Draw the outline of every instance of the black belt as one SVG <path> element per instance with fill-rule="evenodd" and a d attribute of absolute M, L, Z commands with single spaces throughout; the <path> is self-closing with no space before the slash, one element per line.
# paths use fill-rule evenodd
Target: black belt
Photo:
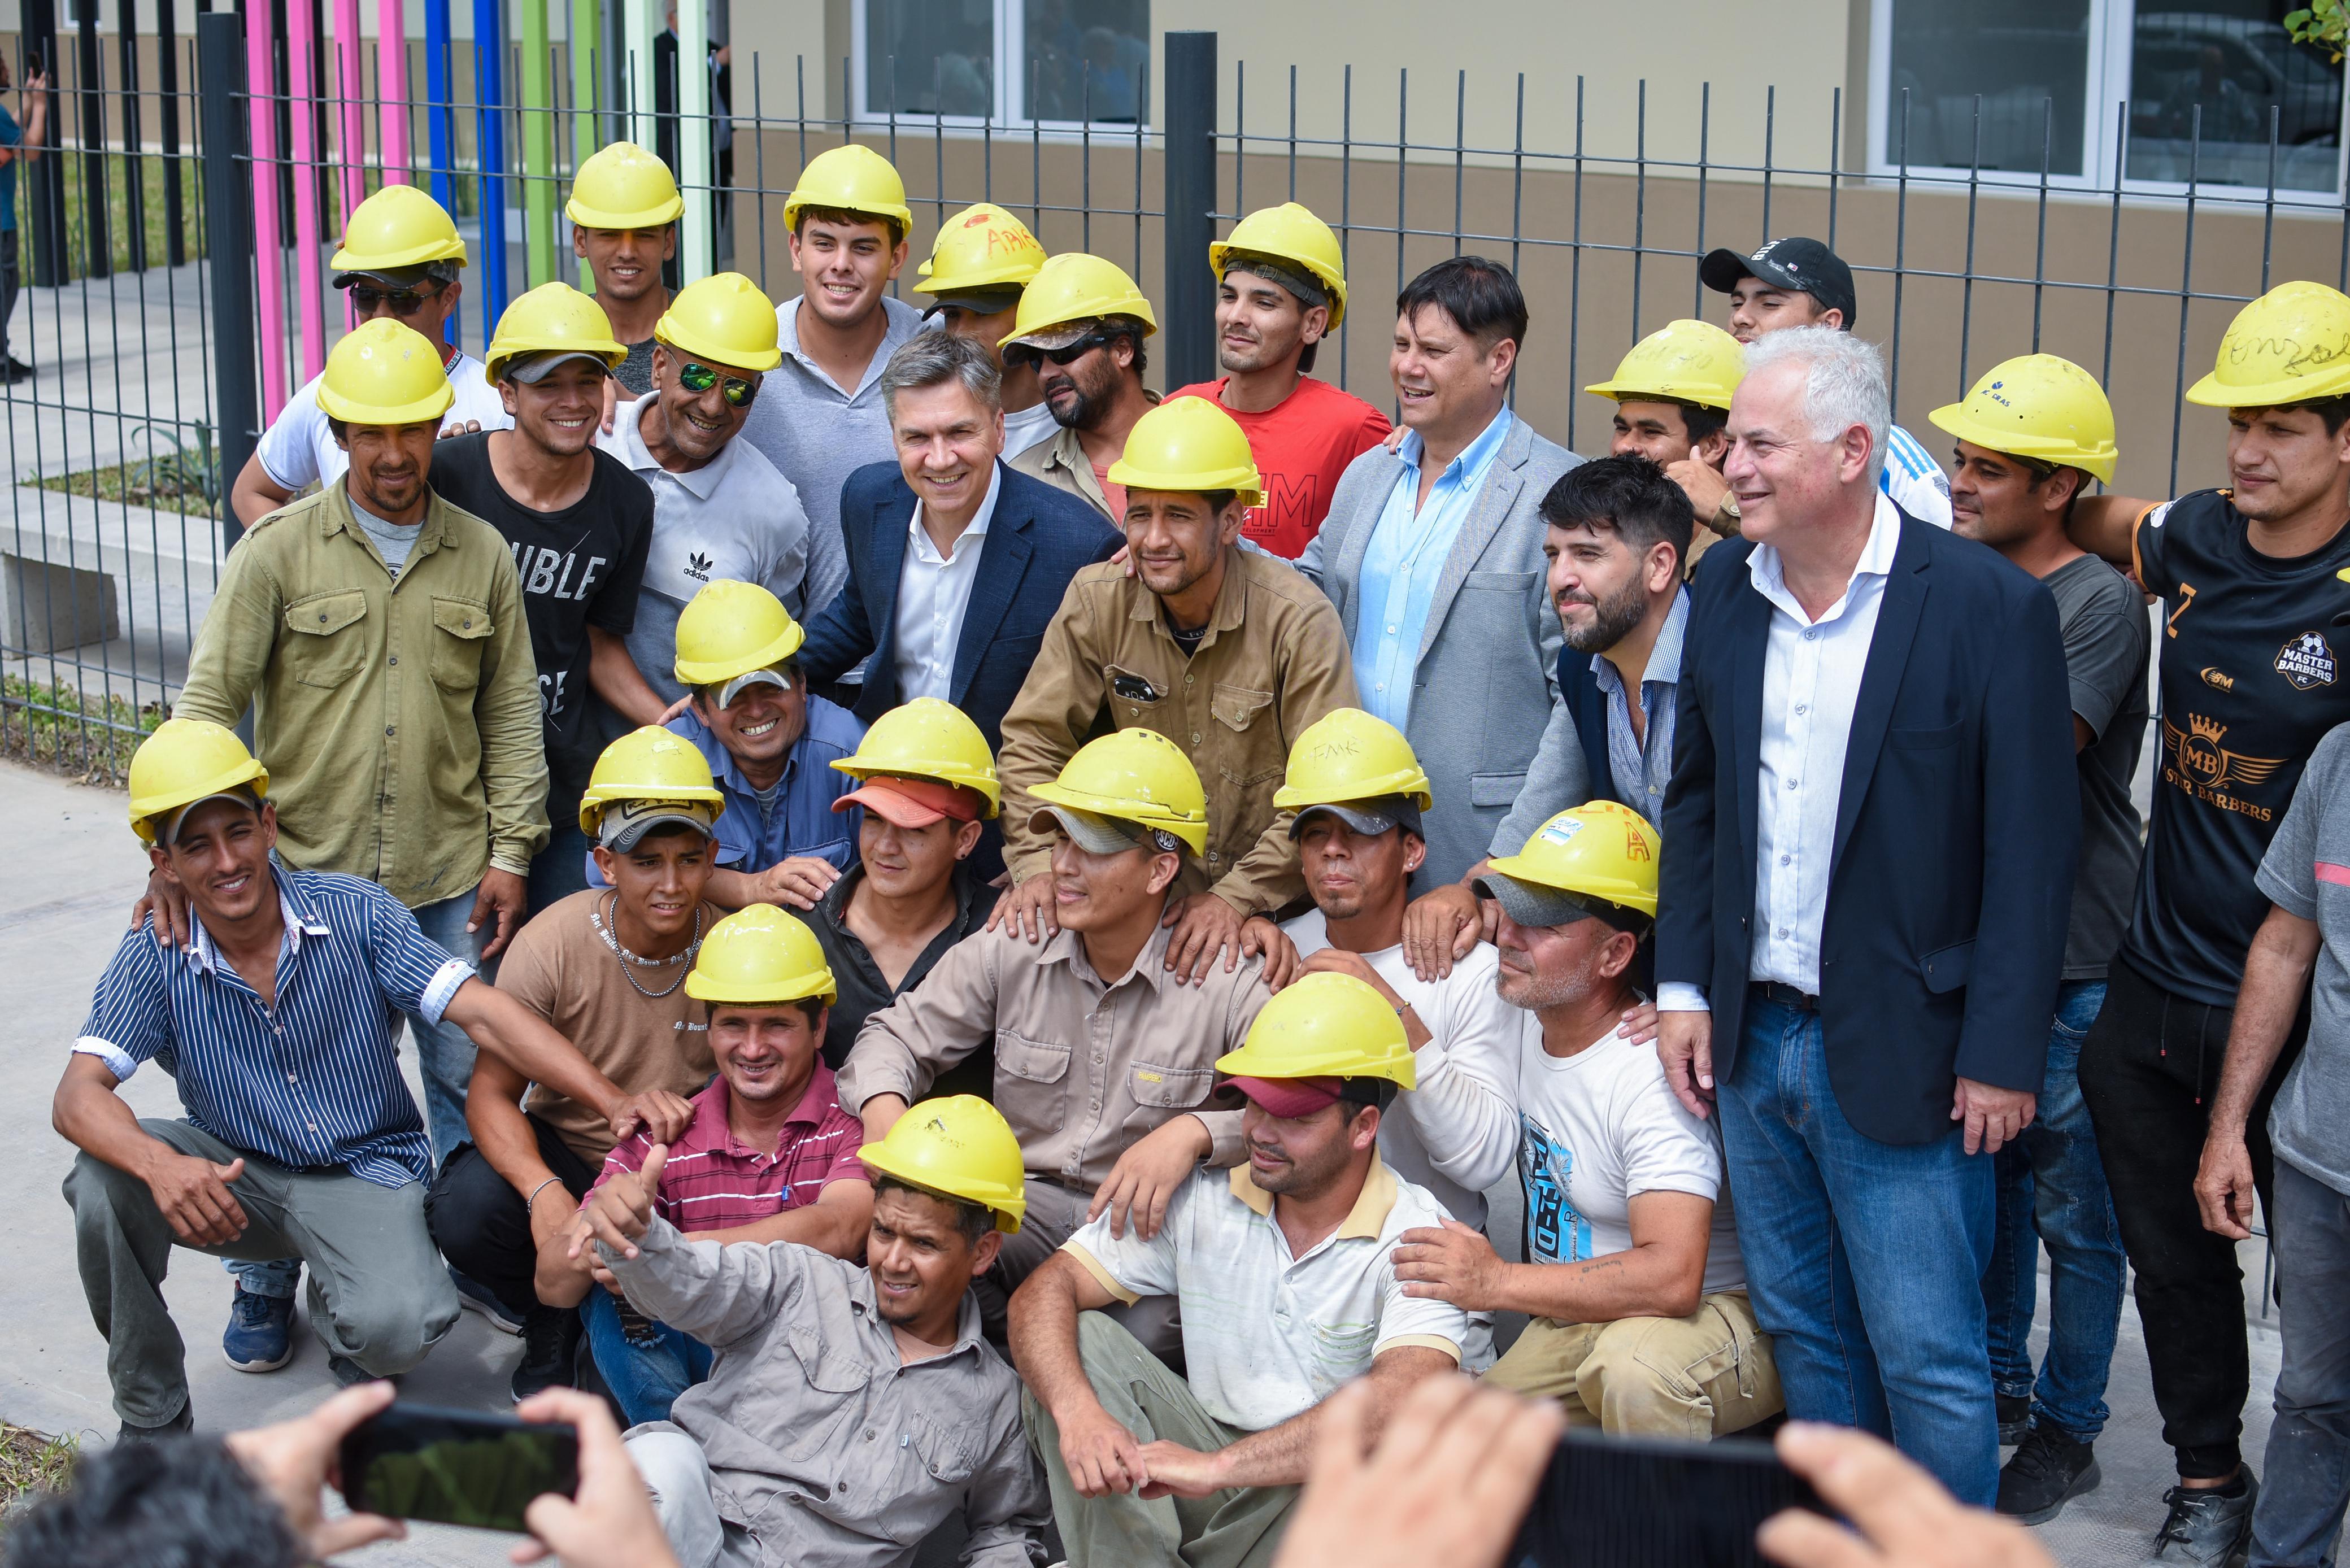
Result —
<path fill-rule="evenodd" d="M 1750 992 L 1756 999 L 1772 1002 L 1801 1012 L 1814 1013 L 1819 1010 L 1818 995 L 1804 992 L 1794 987 L 1776 981 L 1756 981 L 1750 984 Z"/>

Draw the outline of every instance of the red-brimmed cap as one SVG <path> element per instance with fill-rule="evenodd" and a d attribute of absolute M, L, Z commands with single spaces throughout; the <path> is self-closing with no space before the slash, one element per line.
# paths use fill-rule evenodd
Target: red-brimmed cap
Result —
<path fill-rule="evenodd" d="M 976 791 L 939 781 L 878 775 L 834 801 L 830 810 L 839 814 L 858 804 L 901 828 L 920 828 L 949 818 L 960 823 L 978 820 L 986 802 Z"/>
<path fill-rule="evenodd" d="M 1341 1097 L 1342 1081 L 1338 1076 L 1319 1076 L 1292 1079 L 1274 1079 L 1249 1076 L 1233 1076 L 1229 1085 L 1269 1114 L 1281 1119 L 1297 1119 L 1311 1116 L 1338 1102 Z"/>

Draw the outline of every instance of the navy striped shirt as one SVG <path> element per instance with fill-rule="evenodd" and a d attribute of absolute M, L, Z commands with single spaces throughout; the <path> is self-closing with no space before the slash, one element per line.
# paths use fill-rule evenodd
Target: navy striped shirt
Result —
<path fill-rule="evenodd" d="M 223 960 L 200 921 L 189 949 L 158 947 L 150 922 L 127 934 L 101 980 L 76 1052 L 98 1056 L 120 1081 L 159 1056 L 174 1077 L 190 1123 L 239 1149 L 298 1170 L 340 1168 L 380 1186 L 395 1188 L 430 1176 L 430 1147 L 415 1104 L 401 1076 L 392 1031 L 398 1013 L 411 1012 L 434 1023 L 474 968 L 425 938 L 411 911 L 376 883 L 341 875 L 273 867 L 285 923 L 272 1008 Z"/>

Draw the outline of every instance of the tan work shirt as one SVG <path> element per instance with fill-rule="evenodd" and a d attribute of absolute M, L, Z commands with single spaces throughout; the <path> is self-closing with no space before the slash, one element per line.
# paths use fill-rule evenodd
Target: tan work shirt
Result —
<path fill-rule="evenodd" d="M 1019 1137 L 1027 1172 L 1091 1193 L 1127 1148 L 1159 1127 L 1186 1113 L 1197 1113 L 1215 1143 L 1208 1164 L 1230 1167 L 1242 1157 L 1240 1110 L 1210 1109 L 1216 1059 L 1243 1044 L 1249 1026 L 1270 995 L 1260 959 L 1246 959 L 1229 973 L 1217 962 L 1201 984 L 1182 984 L 1164 970 L 1170 929 L 1159 926 L 1124 977 L 1107 983 L 1093 969 L 1079 934 L 1066 929 L 1033 945 L 1008 922 L 951 948 L 919 987 L 868 1018 L 837 1077 L 840 1103 L 853 1114 L 880 1093 L 918 1101 L 941 1075 L 993 1038 L 995 1056 L 993 1103 Z"/>
<path fill-rule="evenodd" d="M 1273 805 L 1293 743 L 1303 730 L 1336 708 L 1357 702 L 1351 664 L 1338 616 L 1324 594 L 1286 562 L 1257 552 L 1229 548 L 1224 579 L 1201 644 L 1188 659 L 1169 629 L 1159 598 L 1117 563 L 1086 566 L 1073 580 L 1017 698 L 1003 721 L 998 770 L 1003 789 L 1005 857 L 1015 883 L 1049 868 L 1050 838 L 1029 828 L 1035 784 L 1049 782 L 1097 727 L 1155 729 L 1184 749 L 1200 774 L 1207 796 L 1208 847 L 1203 860 L 1187 857 L 1177 891 L 1211 890 L 1243 915 L 1274 912 L 1305 892 L 1295 848 L 1286 834 L 1290 814 Z"/>
<path fill-rule="evenodd" d="M 1115 526 L 1123 529 L 1122 507 L 1113 511 L 1101 482 L 1075 430 L 1064 425 L 1048 437 L 1003 460 L 1014 470 L 1086 501 Z M 1152 406 L 1159 404 L 1161 395 L 1145 389 L 1144 396 Z"/>
<path fill-rule="evenodd" d="M 376 882 L 413 909 L 473 889 L 490 865 L 522 876 L 549 834 L 538 682 L 517 575 L 507 544 L 493 526 L 432 494 L 411 553 L 395 582 L 375 545 L 356 524 L 340 478 L 255 523 L 227 556 L 214 602 L 198 631 L 176 713 L 232 725 L 253 705 L 259 758 L 269 773 L 284 859 L 296 868 L 348 874 Z"/>

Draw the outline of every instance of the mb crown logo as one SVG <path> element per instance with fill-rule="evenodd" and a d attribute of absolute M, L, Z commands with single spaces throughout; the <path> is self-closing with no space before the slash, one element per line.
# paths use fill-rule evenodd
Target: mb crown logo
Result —
<path fill-rule="evenodd" d="M 2337 674 L 2337 662 L 2323 633 L 2314 630 L 2303 632 L 2284 645 L 2274 661 L 2275 670 L 2298 690 L 2306 691 L 2334 683 Z"/>

